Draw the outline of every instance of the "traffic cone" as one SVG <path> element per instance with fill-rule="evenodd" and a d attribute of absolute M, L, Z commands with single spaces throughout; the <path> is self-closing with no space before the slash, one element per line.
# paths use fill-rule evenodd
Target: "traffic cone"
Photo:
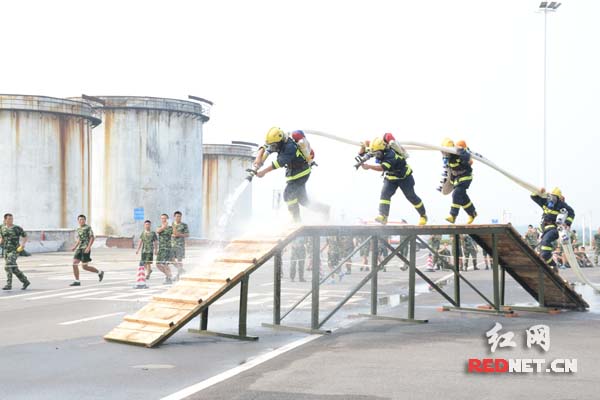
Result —
<path fill-rule="evenodd" d="M 431 253 L 430 253 L 427 259 L 427 270 L 430 271 L 434 271 L 433 264 L 433 258 Z"/>
<path fill-rule="evenodd" d="M 146 283 L 146 272 L 145 265 L 144 263 L 140 263 L 138 267 L 137 277 L 137 281 L 135 287 L 137 289 L 143 289 L 148 288 L 147 284 Z"/>

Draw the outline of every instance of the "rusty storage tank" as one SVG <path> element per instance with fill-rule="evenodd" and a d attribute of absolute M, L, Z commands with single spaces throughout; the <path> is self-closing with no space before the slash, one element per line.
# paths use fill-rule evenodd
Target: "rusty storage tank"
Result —
<path fill-rule="evenodd" d="M 92 128 L 100 123 L 100 119 L 96 116 L 92 107 L 84 102 L 43 96 L 15 95 L 0 95 L 0 148 L 2 152 L 0 159 L 0 180 L 2 187 L 0 191 L 0 213 L 10 212 L 15 215 L 16 223 L 28 229 L 47 229 L 66 228 L 76 226 L 76 217 L 80 214 L 90 214 L 90 144 Z"/>
<path fill-rule="evenodd" d="M 209 239 L 225 239 L 217 237 L 219 219 L 224 212 L 226 200 L 244 180 L 247 175 L 246 169 L 251 168 L 255 152 L 253 148 L 247 145 L 229 144 L 204 144 L 203 149 L 204 156 L 203 167 L 203 191 L 204 195 L 203 204 L 203 228 L 202 237 Z M 230 222 L 227 226 L 225 233 L 226 237 L 230 237 L 243 230 L 245 223 L 250 219 L 252 211 L 252 188 L 250 184 L 237 201 Z"/>
<path fill-rule="evenodd" d="M 117 236 L 130 236 L 139 234 L 143 225 L 142 219 L 150 219 L 156 228 L 159 222 L 161 213 L 168 213 L 171 218 L 174 211 L 179 210 L 184 214 L 183 219 L 189 226 L 191 236 L 199 236 L 201 231 L 202 199 L 202 124 L 209 120 L 210 102 L 205 100 L 198 102 L 150 97 L 114 96 L 94 96 L 102 104 L 97 106 L 104 122 L 94 131 L 92 143 L 92 225 L 98 233 Z"/>

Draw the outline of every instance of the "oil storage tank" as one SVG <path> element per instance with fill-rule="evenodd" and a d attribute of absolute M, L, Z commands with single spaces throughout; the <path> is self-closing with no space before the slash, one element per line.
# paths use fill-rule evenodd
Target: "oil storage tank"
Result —
<path fill-rule="evenodd" d="M 209 120 L 210 102 L 206 101 L 197 102 L 182 100 L 148 97 L 116 96 L 93 96 L 100 102 L 98 106 L 103 122 L 94 132 L 92 142 L 92 225 L 98 233 L 116 236 L 127 236 L 138 235 L 142 228 L 144 219 L 152 220 L 154 227 L 158 226 L 161 213 L 167 213 L 172 218 L 173 211 L 182 211 L 184 222 L 188 223 L 191 236 L 199 236 L 201 229 L 202 201 L 202 124 Z"/>
<path fill-rule="evenodd" d="M 204 195 L 203 204 L 203 228 L 202 237 L 213 240 L 224 240 L 244 230 L 246 222 L 250 219 L 252 212 L 252 188 L 249 184 L 236 203 L 228 225 L 220 228 L 226 230 L 219 232 L 219 220 L 225 211 L 225 205 L 228 198 L 244 180 L 247 175 L 246 169 L 251 168 L 254 157 L 254 150 L 251 146 L 235 144 L 204 144 L 203 149 L 204 156 L 203 167 L 203 191 Z M 225 237 L 217 237 L 219 234 L 225 234 Z"/>
<path fill-rule="evenodd" d="M 0 181 L 2 185 L 0 192 L 0 213 L 11 212 L 15 217 L 16 223 L 28 229 L 51 229 L 72 227 L 77 225 L 77 215 L 90 213 L 90 145 L 92 128 L 100 123 L 92 107 L 84 102 L 43 96 L 17 95 L 0 95 L 0 148 L 2 152 L 0 159 Z"/>

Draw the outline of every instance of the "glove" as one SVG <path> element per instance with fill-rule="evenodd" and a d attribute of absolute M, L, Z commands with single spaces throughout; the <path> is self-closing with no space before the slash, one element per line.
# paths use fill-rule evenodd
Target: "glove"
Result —
<path fill-rule="evenodd" d="M 24 250 L 23 246 L 19 246 L 17 249 L 17 253 L 18 251 L 19 253 L 23 251 Z"/>

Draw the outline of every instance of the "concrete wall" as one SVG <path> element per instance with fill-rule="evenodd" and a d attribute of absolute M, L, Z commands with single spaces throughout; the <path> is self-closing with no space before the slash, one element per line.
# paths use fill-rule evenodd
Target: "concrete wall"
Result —
<path fill-rule="evenodd" d="M 154 228 L 158 226 L 160 214 L 165 212 L 172 218 L 173 211 L 180 210 L 183 214 L 183 221 L 189 224 L 191 236 L 200 235 L 201 227 L 202 191 L 202 125 L 208 118 L 203 117 L 203 111 L 197 103 L 166 99 L 102 96 L 106 103 L 102 108 L 103 124 L 94 130 L 92 145 L 93 150 L 92 165 L 92 226 L 97 234 L 116 236 L 139 236 L 144 223 L 134 221 L 134 208 L 143 207 L 146 219 L 152 220 Z"/>
<path fill-rule="evenodd" d="M 204 144 L 203 194 L 204 192 L 202 219 L 203 217 L 203 228 L 202 237 L 209 239 L 224 239 L 216 237 L 216 230 L 219 219 L 223 212 L 226 199 L 247 176 L 246 169 L 251 168 L 254 157 L 252 148 L 247 146 L 218 144 Z M 230 236 L 242 230 L 252 214 L 252 189 L 251 184 L 242 195 L 237 203 L 230 223 L 226 232 L 226 236 Z"/>

